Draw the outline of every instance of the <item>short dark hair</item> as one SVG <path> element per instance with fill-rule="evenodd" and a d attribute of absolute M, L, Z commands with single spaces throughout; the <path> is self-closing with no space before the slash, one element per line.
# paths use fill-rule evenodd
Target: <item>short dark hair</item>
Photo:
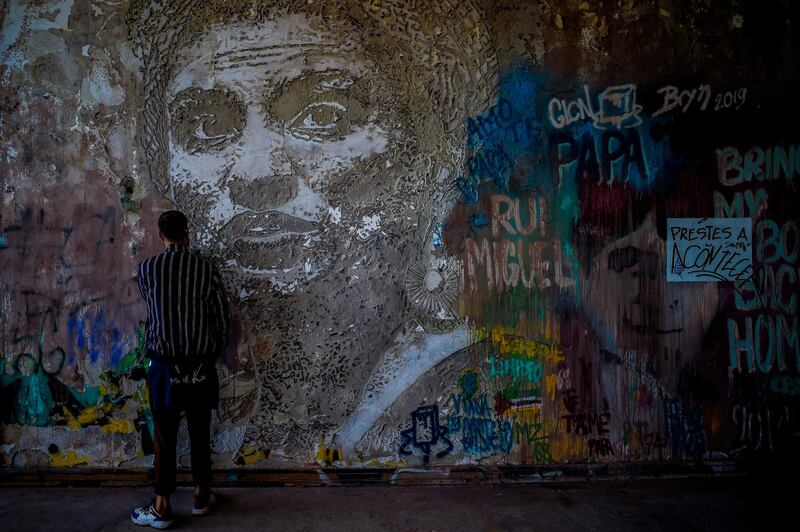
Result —
<path fill-rule="evenodd" d="M 170 210 L 162 213 L 158 220 L 158 225 L 160 233 L 168 240 L 173 241 L 177 241 L 182 239 L 188 230 L 188 221 L 185 215 L 181 212 L 177 210 Z"/>

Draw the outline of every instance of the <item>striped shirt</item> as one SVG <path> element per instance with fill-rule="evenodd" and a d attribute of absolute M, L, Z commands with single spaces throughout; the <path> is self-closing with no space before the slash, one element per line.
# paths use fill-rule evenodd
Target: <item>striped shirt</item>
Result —
<path fill-rule="evenodd" d="M 203 361 L 216 359 L 227 344 L 231 319 L 229 307 L 219 272 L 211 263 L 178 244 L 171 244 L 166 251 L 141 262 L 138 267 L 138 287 L 147 304 L 148 312 L 146 342 L 147 356 L 158 361 L 180 365 L 200 365 Z"/>

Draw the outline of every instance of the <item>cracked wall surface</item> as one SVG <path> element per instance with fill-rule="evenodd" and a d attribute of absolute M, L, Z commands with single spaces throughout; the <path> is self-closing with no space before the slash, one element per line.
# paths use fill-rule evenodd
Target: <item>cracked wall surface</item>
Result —
<path fill-rule="evenodd" d="M 189 216 L 191 248 L 214 261 L 222 271 L 235 316 L 231 345 L 219 357 L 220 407 L 212 423 L 214 466 L 289 468 L 656 461 L 756 457 L 790 458 L 797 446 L 800 363 L 797 176 L 800 169 L 792 91 L 799 77 L 795 63 L 797 8 L 787 1 L 716 6 L 709 2 L 316 1 L 202 0 L 12 1 L 0 1 L 0 272 L 0 339 L 4 364 L 0 380 L 0 463 L 7 467 L 138 467 L 152 463 L 152 423 L 144 381 L 143 333 L 146 315 L 134 278 L 137 263 L 160 250 L 155 220 L 162 209 L 178 208 Z M 188 465 L 188 440 L 182 428 L 180 460 Z M 733 223 L 745 224 L 750 232 L 729 234 Z"/>

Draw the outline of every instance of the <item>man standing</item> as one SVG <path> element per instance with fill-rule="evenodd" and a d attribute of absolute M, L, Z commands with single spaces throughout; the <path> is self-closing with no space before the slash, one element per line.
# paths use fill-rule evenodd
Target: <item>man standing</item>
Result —
<path fill-rule="evenodd" d="M 165 211 L 158 219 L 159 236 L 166 246 L 166 251 L 141 262 L 138 268 L 138 286 L 148 306 L 146 354 L 150 361 L 147 378 L 155 432 L 155 502 L 132 510 L 131 517 L 134 523 L 161 529 L 171 526 L 174 521 L 168 497 L 175 491 L 177 435 L 181 416 L 185 412 L 190 437 L 192 474 L 195 491 L 192 515 L 207 514 L 215 500 L 211 491 L 210 424 L 211 410 L 217 408 L 219 395 L 215 360 L 227 345 L 230 322 L 230 311 L 218 270 L 209 262 L 188 250 L 188 221 L 180 211 Z"/>

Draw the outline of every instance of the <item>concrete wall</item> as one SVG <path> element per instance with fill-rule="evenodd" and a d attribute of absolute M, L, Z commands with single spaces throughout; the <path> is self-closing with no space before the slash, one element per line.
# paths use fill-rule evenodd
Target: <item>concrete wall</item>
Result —
<path fill-rule="evenodd" d="M 159 250 L 155 220 L 160 210 L 174 206 L 190 215 L 192 244 L 221 266 L 236 314 L 232 346 L 219 360 L 222 404 L 213 424 L 213 447 L 217 467 L 391 466 L 658 461 L 757 456 L 790 459 L 798 447 L 800 376 L 797 177 L 800 169 L 795 101 L 798 14 L 790 2 L 743 2 L 723 8 L 712 2 L 312 1 L 286 2 L 219 0 L 5 2 L 0 2 L 0 180 L 0 306 L 2 461 L 3 466 L 143 466 L 152 461 L 152 434 L 141 346 L 145 312 L 133 278 L 136 263 Z"/>

